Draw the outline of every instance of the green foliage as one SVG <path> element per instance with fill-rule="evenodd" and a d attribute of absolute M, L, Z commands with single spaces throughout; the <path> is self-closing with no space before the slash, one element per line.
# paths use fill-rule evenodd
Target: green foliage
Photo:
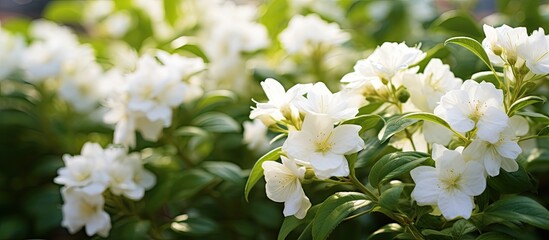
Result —
<path fill-rule="evenodd" d="M 403 174 L 407 173 L 414 168 L 428 159 L 429 159 L 429 155 L 425 153 L 421 152 L 394 152 L 396 153 L 391 153 L 383 157 L 373 165 L 369 176 L 368 177 L 369 182 L 372 186 L 377 188 L 379 185 L 389 181 Z"/>
<path fill-rule="evenodd" d="M 495 72 L 495 70 L 492 65 L 488 57 L 481 44 L 477 41 L 471 38 L 467 37 L 454 37 L 445 41 L 445 46 L 449 43 L 460 45 L 470 51 L 482 60 L 483 63 L 487 66 L 494 72 Z"/>
<path fill-rule="evenodd" d="M 282 148 L 280 147 L 275 149 L 274 149 L 264 155 L 259 159 L 256 161 L 249 175 L 249 177 L 246 184 L 245 189 L 244 195 L 246 200 L 248 201 L 248 197 L 249 193 L 253 187 L 257 182 L 263 176 L 263 172 L 262 163 L 266 161 L 271 161 L 279 159 L 281 154 L 282 154 Z"/>
<path fill-rule="evenodd" d="M 472 217 L 472 221 L 478 226 L 484 226 L 495 223 L 507 222 L 507 221 L 524 223 L 544 229 L 549 229 L 549 211 L 533 199 L 523 196 L 510 196 L 497 201 L 486 208 L 484 212 Z"/>

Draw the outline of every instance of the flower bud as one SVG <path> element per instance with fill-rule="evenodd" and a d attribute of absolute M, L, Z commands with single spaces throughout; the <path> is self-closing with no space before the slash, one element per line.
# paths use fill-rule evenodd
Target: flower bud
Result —
<path fill-rule="evenodd" d="M 492 50 L 495 55 L 500 56 L 502 53 L 502 48 L 498 46 L 492 46 Z"/>
<path fill-rule="evenodd" d="M 406 88 L 401 88 L 397 90 L 396 95 L 398 99 L 401 103 L 405 103 L 410 97 L 410 95 Z"/>

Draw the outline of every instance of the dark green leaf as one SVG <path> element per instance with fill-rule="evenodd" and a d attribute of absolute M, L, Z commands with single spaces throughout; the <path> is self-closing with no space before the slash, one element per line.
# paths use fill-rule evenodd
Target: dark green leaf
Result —
<path fill-rule="evenodd" d="M 449 43 L 451 43 L 459 45 L 466 48 L 478 57 L 494 72 L 496 72 L 495 71 L 488 57 L 481 44 L 475 40 L 471 38 L 467 37 L 454 37 L 445 41 L 445 46 Z"/>
<path fill-rule="evenodd" d="M 461 219 L 454 223 L 452 227 L 452 236 L 456 239 L 462 239 L 462 237 L 466 234 L 467 234 L 476 230 L 476 227 L 471 223 L 464 219 Z"/>
<path fill-rule="evenodd" d="M 533 120 L 538 123 L 543 124 L 549 124 L 549 117 L 546 115 L 540 113 L 532 112 L 518 112 L 515 114 L 531 118 Z"/>
<path fill-rule="evenodd" d="M 172 194 L 173 194 L 172 199 L 177 200 L 187 199 L 195 194 L 211 183 L 215 178 L 214 176 L 204 171 L 196 169 L 188 170 L 183 172 L 173 179 Z"/>
<path fill-rule="evenodd" d="M 315 205 L 309 209 L 306 216 L 302 219 L 298 219 L 294 216 L 290 216 L 285 218 L 279 232 L 277 240 L 281 240 L 286 239 L 290 232 L 302 225 L 307 224 L 311 222 L 315 216 L 318 209 L 320 205 Z"/>
<path fill-rule="evenodd" d="M 403 174 L 408 172 L 423 162 L 428 159 L 428 154 L 420 152 L 394 152 L 386 155 L 374 164 L 370 172 L 369 178 L 369 183 L 374 187 L 378 187 L 378 185 L 383 183 Z"/>
<path fill-rule="evenodd" d="M 187 214 L 182 214 L 184 215 L 177 216 L 174 220 L 171 225 L 171 229 L 176 232 L 181 233 L 187 235 L 197 236 L 201 236 L 213 233 L 217 231 L 219 227 L 217 223 L 213 220 L 204 216 L 200 216 L 194 217 L 190 216 Z"/>
<path fill-rule="evenodd" d="M 388 144 L 388 140 L 382 143 L 375 137 L 370 137 L 365 140 L 365 146 L 363 150 L 359 152 L 356 163 L 355 164 L 355 168 L 358 168 L 368 166 L 385 148 Z"/>
<path fill-rule="evenodd" d="M 429 121 L 440 125 L 445 127 L 450 130 L 455 134 L 459 136 L 461 136 L 461 134 L 457 132 L 443 119 L 431 113 L 410 113 L 403 116 L 401 117 L 404 118 L 415 119 Z"/>
<path fill-rule="evenodd" d="M 373 114 L 368 114 L 364 115 L 360 115 L 353 118 L 345 121 L 340 124 L 352 124 L 359 125 L 362 127 L 360 131 L 361 133 L 376 126 L 381 122 L 383 122 L 383 118 L 381 116 Z"/>
<path fill-rule="evenodd" d="M 382 207 L 392 211 L 396 210 L 398 203 L 399 200 L 404 187 L 401 183 L 400 185 L 394 186 L 382 192 L 381 197 L 380 195 L 379 205 Z"/>
<path fill-rule="evenodd" d="M 549 230 L 549 211 L 533 199 L 523 196 L 509 196 L 509 197 L 499 200 L 487 207 L 480 217 L 485 218 L 484 224 L 496 223 L 497 222 L 518 221 L 543 229 Z"/>
<path fill-rule="evenodd" d="M 379 240 L 392 239 L 398 234 L 404 232 L 404 228 L 398 224 L 396 223 L 391 223 L 384 226 L 376 231 L 371 235 L 369 236 L 368 240 Z"/>
<path fill-rule="evenodd" d="M 203 97 L 202 96 L 198 102 L 197 101 L 196 108 L 197 108 L 202 110 L 208 108 L 208 109 L 221 104 L 228 103 L 233 103 L 236 101 L 237 97 L 234 93 L 228 90 L 216 90 L 205 93 Z"/>
<path fill-rule="evenodd" d="M 508 115 L 510 116 L 514 115 L 515 112 L 529 105 L 531 105 L 537 103 L 541 103 L 545 102 L 545 99 L 541 97 L 537 96 L 528 96 L 518 100 L 511 105 L 508 111 Z"/>
<path fill-rule="evenodd" d="M 483 31 L 479 27 L 474 16 L 467 12 L 463 11 L 449 11 L 442 14 L 439 18 L 435 20 L 431 26 L 434 29 L 440 29 L 450 33 L 471 36 L 478 38 L 484 37 Z"/>
<path fill-rule="evenodd" d="M 381 130 L 378 135 L 378 139 L 379 138 L 381 142 L 383 142 L 387 140 L 395 134 L 403 130 L 407 127 L 417 122 L 418 121 L 417 119 L 405 118 L 398 116 L 397 116 L 388 120 L 386 124 Z"/>
<path fill-rule="evenodd" d="M 245 193 L 244 191 L 246 201 L 248 201 L 248 197 L 249 193 L 253 187 L 262 176 L 264 171 L 262 167 L 262 163 L 266 161 L 273 161 L 279 159 L 282 152 L 282 149 L 283 148 L 279 147 L 272 150 L 264 155 L 259 159 L 257 161 L 254 165 L 251 171 L 245 187 Z"/>
<path fill-rule="evenodd" d="M 537 135 L 540 136 L 542 136 L 549 135 L 549 126 L 544 127 L 542 130 L 539 131 Z"/>
<path fill-rule="evenodd" d="M 235 164 L 230 162 L 212 161 L 207 161 L 202 163 L 202 167 L 207 171 L 210 173 L 215 175 L 223 179 L 223 180 L 235 183 L 240 183 L 243 179 L 241 172 L 242 171 L 239 166 Z"/>
<path fill-rule="evenodd" d="M 332 231 L 343 219 L 356 210 L 366 207 L 371 203 L 364 194 L 356 192 L 338 192 L 329 197 L 321 204 L 315 217 L 312 223 L 312 235 L 314 239 L 326 239 Z"/>
<path fill-rule="evenodd" d="M 475 239 L 476 240 L 495 240 L 510 239 L 514 239 L 513 237 L 504 233 L 498 232 L 489 232 L 482 234 Z"/>
<path fill-rule="evenodd" d="M 194 119 L 192 123 L 197 126 L 199 126 L 208 131 L 213 132 L 217 132 L 221 133 L 226 132 L 240 132 L 240 125 L 232 118 L 228 115 L 223 113 L 217 112 L 208 112 L 203 114 L 202 114 Z"/>
<path fill-rule="evenodd" d="M 528 191 L 534 188 L 534 185 L 528 174 L 523 167 L 519 165 L 519 169 L 514 172 L 507 172 L 500 168 L 500 174 L 495 177 L 488 178 L 487 182 L 489 186 L 501 193 L 507 194 L 512 193 L 519 193 L 523 192 Z"/>

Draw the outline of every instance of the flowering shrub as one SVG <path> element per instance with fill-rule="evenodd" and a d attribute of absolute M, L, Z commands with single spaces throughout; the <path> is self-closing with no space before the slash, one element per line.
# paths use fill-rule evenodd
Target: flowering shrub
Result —
<path fill-rule="evenodd" d="M 22 162 L 4 167 L 13 189 L 25 199 L 21 204 L 16 197 L 1 195 L 0 238 L 20 238 L 42 236 L 56 238 L 96 236 L 115 239 L 176 239 L 180 238 L 221 239 L 367 238 L 372 239 L 539 239 L 549 227 L 547 179 L 549 120 L 546 101 L 549 71 L 549 37 L 540 26 L 513 27 L 487 20 L 481 29 L 467 12 L 446 12 L 437 18 L 433 5 L 420 1 L 297 1 L 275 0 L 260 6 L 223 1 L 176 0 L 148 1 L 55 1 L 45 10 L 45 18 L 33 21 L 14 19 L 3 22 L 0 31 L 0 86 L 1 135 L 13 137 L 2 141 L 2 151 Z M 4 202 L 23 206 L 22 214 L 3 206 Z M 383 30 L 375 31 L 371 23 L 387 23 Z M 19 177 L 16 170 L 28 172 L 29 177 Z M 406 13 L 421 11 L 423 16 Z M 429 32 L 420 26 L 431 25 Z M 456 28 L 454 21 L 465 26 Z"/>

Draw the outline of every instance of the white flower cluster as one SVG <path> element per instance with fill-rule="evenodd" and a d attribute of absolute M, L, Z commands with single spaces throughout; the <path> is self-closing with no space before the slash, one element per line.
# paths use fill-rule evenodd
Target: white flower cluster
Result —
<path fill-rule="evenodd" d="M 540 28 L 528 36 L 526 28 L 522 27 L 513 28 L 505 25 L 495 28 L 484 24 L 484 31 L 487 37 L 483 40 L 482 44 L 489 57 L 491 62 L 495 65 L 513 67 L 519 69 L 526 67 L 532 75 L 544 75 L 549 73 L 549 36 L 545 35 L 544 29 Z"/>
<path fill-rule="evenodd" d="M 158 139 L 163 128 L 172 125 L 172 109 L 187 101 L 194 99 L 202 94 L 200 83 L 194 76 L 206 67 L 201 58 L 188 58 L 177 55 L 171 55 L 160 50 L 155 55 L 146 54 L 139 59 L 135 71 L 120 78 L 117 88 L 108 100 L 107 105 L 109 111 L 104 118 L 105 123 L 115 124 L 114 143 L 132 147 L 135 146 L 135 130 L 139 131 L 144 139 L 154 141 Z"/>
<path fill-rule="evenodd" d="M 64 186 L 61 190 L 64 203 L 62 208 L 63 216 L 62 226 L 67 227 L 70 233 L 75 233 L 85 226 L 86 235 L 91 236 L 97 234 L 104 237 L 108 236 L 111 227 L 110 216 L 104 210 L 105 199 L 103 195 L 107 189 L 115 196 L 122 195 L 133 200 L 140 200 L 144 195 L 144 191 L 154 187 L 157 178 L 143 167 L 143 163 L 139 154 L 135 153 L 127 154 L 126 148 L 116 147 L 110 147 L 104 150 L 99 144 L 87 142 L 83 147 L 80 155 L 73 156 L 67 155 L 63 156 L 65 167 L 60 168 L 54 182 Z"/>
<path fill-rule="evenodd" d="M 349 175 L 349 167 L 345 156 L 359 151 L 364 148 L 364 142 L 359 136 L 360 126 L 351 124 L 344 124 L 334 125 L 354 117 L 358 112 L 358 108 L 349 100 L 349 95 L 341 92 L 333 93 L 321 82 L 314 84 L 299 84 L 286 91 L 280 83 L 273 79 L 267 79 L 261 84 L 269 100 L 267 103 L 260 103 L 250 112 L 250 119 L 261 119 L 265 125 L 273 127 L 286 127 L 289 136 L 283 144 L 282 149 L 285 156 L 282 156 L 282 164 L 275 162 L 265 162 L 262 166 L 265 172 L 267 196 L 273 201 L 285 203 L 284 216 L 293 215 L 298 218 L 303 218 L 311 204 L 301 187 L 301 181 L 305 180 L 305 171 L 311 171 L 319 179 L 326 179 L 332 177 L 344 177 Z"/>
<path fill-rule="evenodd" d="M 72 33 L 70 29 L 45 20 L 38 20 L 33 22 L 30 28 L 30 35 L 33 39 L 32 43 L 26 47 L 22 38 L 16 36 L 12 36 L 0 29 L 0 60 L 3 64 L 0 68 L 0 80 L 19 70 L 23 75 L 25 80 L 35 84 L 44 84 L 50 89 L 56 91 L 60 97 L 69 103 L 77 110 L 83 112 L 89 111 L 96 107 L 98 102 L 106 96 L 109 83 L 104 79 L 102 67 L 96 62 L 93 49 L 88 45 L 83 45 L 78 42 L 77 36 Z"/>
<path fill-rule="evenodd" d="M 290 54 L 294 54 L 300 51 L 305 51 L 308 49 L 324 45 L 328 47 L 341 44 L 349 40 L 351 36 L 347 33 L 342 31 L 337 23 L 328 23 L 315 14 L 310 14 L 306 16 L 296 15 L 291 19 L 286 29 L 280 33 L 279 38 L 281 43 L 286 51 Z"/>

